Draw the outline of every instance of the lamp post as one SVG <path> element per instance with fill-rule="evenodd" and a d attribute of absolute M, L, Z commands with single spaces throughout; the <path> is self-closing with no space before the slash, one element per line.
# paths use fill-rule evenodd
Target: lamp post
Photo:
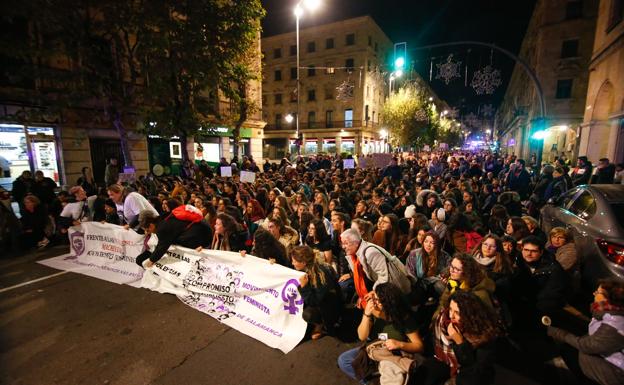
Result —
<path fill-rule="evenodd" d="M 296 121 L 296 142 L 297 154 L 301 155 L 301 144 L 299 140 L 300 130 L 299 116 L 300 114 L 300 36 L 299 29 L 300 19 L 304 11 L 304 6 L 312 11 L 320 6 L 320 0 L 300 0 L 294 9 L 294 13 L 296 20 L 296 89 L 297 101 L 295 121 Z"/>

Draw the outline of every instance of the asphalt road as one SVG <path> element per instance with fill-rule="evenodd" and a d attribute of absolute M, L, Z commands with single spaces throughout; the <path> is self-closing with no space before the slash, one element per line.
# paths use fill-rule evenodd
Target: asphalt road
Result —
<path fill-rule="evenodd" d="M 355 384 L 338 369 L 336 362 L 338 354 L 356 345 L 327 336 L 317 341 L 304 341 L 288 354 L 273 349 L 222 324 L 208 316 L 190 308 L 173 296 L 116 284 L 73 273 L 66 273 L 15 288 L 10 287 L 55 274 L 59 271 L 37 264 L 37 260 L 65 253 L 62 246 L 10 260 L 0 259 L 0 384 L 124 384 L 213 384 L 217 385 L 242 384 Z M 535 384 L 521 375 L 499 367 L 497 384 Z"/>

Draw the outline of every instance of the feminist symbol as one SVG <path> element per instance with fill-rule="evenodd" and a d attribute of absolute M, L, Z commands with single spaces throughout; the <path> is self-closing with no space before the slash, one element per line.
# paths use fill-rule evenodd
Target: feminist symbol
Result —
<path fill-rule="evenodd" d="M 299 295 L 298 289 L 299 283 L 296 279 L 292 279 L 287 282 L 282 290 L 282 300 L 288 304 L 284 306 L 284 310 L 288 310 L 289 314 L 293 315 L 297 314 L 298 310 L 298 305 L 303 305 L 303 298 L 300 297 L 298 301 L 297 298 Z"/>

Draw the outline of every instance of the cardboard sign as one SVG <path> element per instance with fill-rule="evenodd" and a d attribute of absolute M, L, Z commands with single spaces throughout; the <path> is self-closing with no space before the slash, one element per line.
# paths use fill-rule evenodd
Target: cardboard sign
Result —
<path fill-rule="evenodd" d="M 231 177 L 232 175 L 232 167 L 230 166 L 222 166 L 221 168 L 220 166 L 221 176 L 224 177 Z"/>
<path fill-rule="evenodd" d="M 240 176 L 240 180 L 241 182 L 254 183 L 255 181 L 256 176 L 255 172 L 245 171 L 241 171 Z"/>
<path fill-rule="evenodd" d="M 344 159 L 343 162 L 343 168 L 346 169 L 354 169 L 355 167 L 355 163 L 354 159 Z"/>

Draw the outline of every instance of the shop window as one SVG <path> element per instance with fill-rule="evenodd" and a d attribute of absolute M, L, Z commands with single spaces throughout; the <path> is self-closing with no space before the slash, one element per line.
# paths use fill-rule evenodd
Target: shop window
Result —
<path fill-rule="evenodd" d="M 304 149 L 306 154 L 314 154 L 318 153 L 318 143 L 316 139 L 314 140 L 308 140 L 305 142 L 305 146 Z"/>
<path fill-rule="evenodd" d="M 323 140 L 323 146 L 322 151 L 328 153 L 332 153 L 332 154 L 336 153 L 336 144 L 334 139 L 327 139 Z"/>
<path fill-rule="evenodd" d="M 557 81 L 556 98 L 559 99 L 566 99 L 571 98 L 571 93 L 572 89 L 573 79 L 561 79 Z"/>
<path fill-rule="evenodd" d="M 355 144 L 354 140 L 347 140 L 343 139 L 341 143 L 340 153 L 345 153 L 354 154 L 355 152 Z"/>
<path fill-rule="evenodd" d="M 562 42 L 561 51 L 561 58 L 566 58 L 577 57 L 578 55 L 578 48 L 579 40 L 577 39 L 573 39 L 571 40 L 566 40 Z"/>

